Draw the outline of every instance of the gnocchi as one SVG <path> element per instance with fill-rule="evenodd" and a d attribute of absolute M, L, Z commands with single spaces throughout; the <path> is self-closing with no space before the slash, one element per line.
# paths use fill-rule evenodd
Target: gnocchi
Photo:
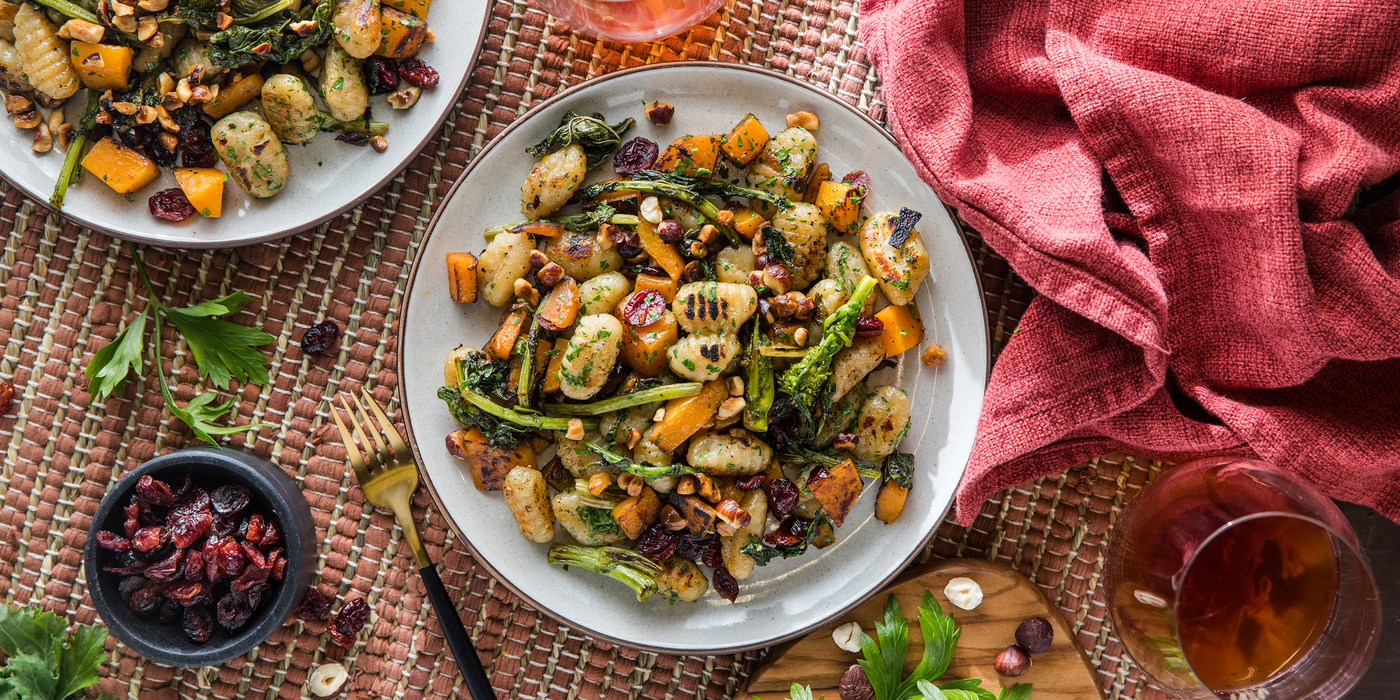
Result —
<path fill-rule="evenodd" d="M 566 232 L 561 236 L 549 239 L 543 251 L 550 261 L 560 265 L 566 275 L 581 280 L 589 280 L 609 272 L 616 272 L 622 269 L 623 261 L 616 248 L 605 248 L 600 245 L 595 235 Z"/>
<path fill-rule="evenodd" d="M 817 142 L 809 131 L 801 127 L 794 126 L 779 132 L 768 141 L 756 162 L 749 169 L 748 182 L 756 188 L 786 197 L 795 201 L 801 200 L 805 192 L 807 180 L 816 163 Z"/>
<path fill-rule="evenodd" d="M 745 285 L 721 282 L 699 282 L 685 285 L 679 289 L 672 304 L 672 310 L 681 328 L 687 332 L 705 334 L 725 333 L 734 334 L 756 312 L 758 304 L 757 294 L 753 288 Z"/>
<path fill-rule="evenodd" d="M 565 204 L 582 183 L 586 172 L 586 158 L 581 145 L 575 143 L 544 157 L 527 176 L 521 192 L 521 211 L 527 219 L 534 220 L 550 215 Z"/>
<path fill-rule="evenodd" d="M 243 111 L 233 113 L 216 122 L 212 129 L 215 151 L 229 172 L 230 176 L 244 191 L 256 198 L 269 198 L 279 193 L 285 184 L 289 170 L 286 149 L 266 121 L 256 113 Z"/>
<path fill-rule="evenodd" d="M 261 99 L 264 116 L 273 130 L 284 143 L 298 144 L 310 141 L 319 131 L 321 117 L 313 96 L 300 79 L 291 75 L 279 73 L 266 79 L 261 89 Z"/>
<path fill-rule="evenodd" d="M 328 111 L 336 120 L 351 121 L 361 118 L 368 107 L 369 97 L 359 60 L 340 46 L 332 43 L 327 49 L 320 78 L 320 91 Z"/>
<path fill-rule="evenodd" d="M 493 306 L 503 306 L 512 299 L 514 291 L 514 283 L 526 275 L 530 268 L 529 257 L 533 244 L 530 234 L 505 231 L 495 236 L 477 261 L 478 294 Z"/>
<path fill-rule="evenodd" d="M 555 534 L 554 522 L 555 516 L 548 495 L 548 487 L 541 472 L 527 467 L 519 466 L 511 469 L 504 479 L 503 490 L 506 502 L 516 518 L 519 529 L 527 539 L 537 542 L 547 542 L 553 539 Z"/>
<path fill-rule="evenodd" d="M 558 376 L 563 393 L 572 399 L 587 399 L 597 393 L 606 381 L 616 361 L 622 346 L 622 324 L 614 317 L 608 314 L 596 314 L 582 317 L 577 323 L 577 327 L 564 352 Z"/>
<path fill-rule="evenodd" d="M 618 272 L 608 272 L 587 280 L 580 287 L 580 296 L 582 300 L 584 315 L 593 315 L 611 312 L 628 294 L 631 285 L 624 275 Z"/>
<path fill-rule="evenodd" d="M 898 217 L 898 213 L 886 211 L 873 215 L 860 232 L 861 251 L 879 280 L 881 289 L 891 304 L 901 306 L 912 302 L 921 282 L 930 272 L 930 261 L 921 236 L 916 230 L 911 230 L 907 239 L 900 248 L 889 245 L 894 223 Z"/>
<path fill-rule="evenodd" d="M 686 461 L 692 466 L 712 476 L 749 476 L 760 472 L 767 468 L 773 457 L 773 450 L 769 445 L 745 430 L 735 430 L 730 433 L 706 433 L 691 439 Z"/>
<path fill-rule="evenodd" d="M 372 55 L 379 49 L 381 41 L 381 13 L 379 0 L 337 0 L 336 8 L 332 18 L 336 43 L 345 53 L 356 59 L 365 59 Z"/>
<path fill-rule="evenodd" d="M 863 406 L 855 424 L 856 445 L 851 453 L 862 460 L 880 461 L 893 452 L 910 426 L 910 402 L 906 392 L 890 385 L 875 388 Z"/>
<path fill-rule="evenodd" d="M 773 227 L 782 232 L 793 253 L 793 262 L 791 270 L 793 288 L 801 289 L 809 286 L 819 277 L 826 264 L 827 252 L 825 219 L 814 205 L 803 202 L 795 202 L 791 208 L 778 214 L 772 221 Z"/>
<path fill-rule="evenodd" d="M 720 377 L 740 357 L 742 349 L 737 337 L 731 334 L 718 335 L 689 335 L 682 338 L 673 345 L 668 352 L 669 366 L 674 373 L 691 381 L 704 382 Z"/>
<path fill-rule="evenodd" d="M 20 5 L 14 17 L 14 28 L 15 46 L 23 67 L 24 77 L 34 88 L 55 100 L 62 100 L 72 96 L 79 87 L 78 77 L 69 59 L 67 46 L 56 37 L 57 29 L 42 12 L 25 3 Z"/>

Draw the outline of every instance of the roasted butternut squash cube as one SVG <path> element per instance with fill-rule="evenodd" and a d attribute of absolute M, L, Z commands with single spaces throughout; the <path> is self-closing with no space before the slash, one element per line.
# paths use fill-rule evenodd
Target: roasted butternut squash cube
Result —
<path fill-rule="evenodd" d="M 475 302 L 478 297 L 477 274 L 478 259 L 473 254 L 464 252 L 446 253 L 446 260 L 448 267 L 449 292 L 454 302 L 459 304 Z"/>
<path fill-rule="evenodd" d="M 381 7 L 381 26 L 382 40 L 376 55 L 391 58 L 407 58 L 417 54 L 428 37 L 429 31 L 427 22 L 411 14 L 389 7 Z"/>
<path fill-rule="evenodd" d="M 771 137 L 756 117 L 751 113 L 745 115 L 732 130 L 721 139 L 721 147 L 729 158 L 739 165 L 747 165 L 762 152 Z"/>
<path fill-rule="evenodd" d="M 526 306 L 522 303 L 516 303 L 505 317 L 501 325 L 494 334 L 483 350 L 486 354 L 494 360 L 509 359 L 514 349 L 516 342 L 523 330 L 528 314 Z"/>
<path fill-rule="evenodd" d="M 667 350 L 678 340 L 678 324 L 673 312 L 667 311 L 660 320 L 650 325 L 639 328 L 624 323 L 623 346 L 621 352 L 623 362 L 640 374 L 651 376 L 658 376 L 667 366 Z"/>
<path fill-rule="evenodd" d="M 919 345 L 923 341 L 924 331 L 922 323 L 910 310 L 907 306 L 892 305 L 875 314 L 875 317 L 883 323 L 883 331 L 878 337 L 887 357 L 892 357 Z"/>
<path fill-rule="evenodd" d="M 228 174 L 214 168 L 178 168 L 173 171 L 177 183 L 197 212 L 208 218 L 218 218 L 221 214 L 221 207 L 224 184 L 228 179 Z"/>
<path fill-rule="evenodd" d="M 817 164 L 809 178 L 803 197 L 803 201 L 807 203 L 815 203 L 819 194 L 820 187 L 831 179 L 829 164 L 825 162 L 822 162 Z"/>
<path fill-rule="evenodd" d="M 678 291 L 678 281 L 673 278 L 662 278 L 642 273 L 637 275 L 634 285 L 634 292 L 639 292 L 648 289 L 653 289 L 660 292 L 668 305 L 673 301 Z"/>
<path fill-rule="evenodd" d="M 848 459 L 831 468 L 817 467 L 809 476 L 805 486 L 828 514 L 834 524 L 840 526 L 863 490 L 863 486 L 859 473 L 852 460 Z"/>
<path fill-rule="evenodd" d="M 643 217 L 638 217 L 638 222 L 636 230 L 644 251 L 652 257 L 653 261 L 667 273 L 670 278 L 674 280 L 678 279 L 684 267 L 684 262 L 674 246 L 661 240 L 653 224 Z"/>
<path fill-rule="evenodd" d="M 385 7 L 389 7 L 409 14 L 420 19 L 425 19 L 427 15 L 432 0 L 383 0 L 381 5 Z"/>
<path fill-rule="evenodd" d="M 694 177 L 714 172 L 718 157 L 720 136 L 712 135 L 687 135 L 673 141 L 658 158 L 655 169 L 661 171 L 668 171 L 683 175 Z"/>
<path fill-rule="evenodd" d="M 751 241 L 766 221 L 762 216 L 752 209 L 745 207 L 735 211 L 735 221 L 733 227 L 740 235 Z"/>
<path fill-rule="evenodd" d="M 539 306 L 537 314 L 541 326 L 547 330 L 559 332 L 573 325 L 582 306 L 582 300 L 578 284 L 573 278 L 565 276 L 554 286 Z"/>
<path fill-rule="evenodd" d="M 104 182 L 115 191 L 123 194 L 138 191 L 156 178 L 160 172 L 154 163 L 138 152 L 117 143 L 109 137 L 100 140 L 84 157 L 82 163 L 83 168 Z"/>
<path fill-rule="evenodd" d="M 654 426 L 649 437 L 662 451 L 673 452 L 714 417 L 720 405 L 729 395 L 725 379 L 716 379 L 705 383 L 698 394 L 688 397 L 673 399 L 667 402 L 663 419 Z"/>
<path fill-rule="evenodd" d="M 613 508 L 612 514 L 619 524 L 624 534 L 630 539 L 638 539 L 644 530 L 658 519 L 661 507 L 661 503 L 655 492 L 651 488 L 644 486 L 638 495 L 629 497 Z"/>
<path fill-rule="evenodd" d="M 470 467 L 473 481 L 477 489 L 483 491 L 500 491 L 505 478 L 511 469 L 517 467 L 537 468 L 535 451 L 524 441 L 515 450 L 493 447 L 477 427 L 455 430 L 448 436 L 449 450 L 464 456 Z"/>
<path fill-rule="evenodd" d="M 97 90 L 111 90 L 124 91 L 128 86 L 128 76 L 134 55 L 133 49 L 129 47 L 88 43 L 74 40 L 70 44 L 70 60 L 80 80 L 86 88 Z"/>
<path fill-rule="evenodd" d="M 904 508 L 909 489 L 890 479 L 885 479 L 877 495 L 877 500 L 875 506 L 875 518 L 887 524 L 891 523 L 898 518 Z"/>
<path fill-rule="evenodd" d="M 818 209 L 834 229 L 841 233 L 853 234 L 857 231 L 861 202 L 854 186 L 843 183 L 829 181 L 821 183 L 815 202 Z"/>

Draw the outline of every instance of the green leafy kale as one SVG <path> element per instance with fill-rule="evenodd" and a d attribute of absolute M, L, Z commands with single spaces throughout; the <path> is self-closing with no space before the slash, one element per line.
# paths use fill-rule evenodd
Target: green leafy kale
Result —
<path fill-rule="evenodd" d="M 66 633 L 67 624 L 61 616 L 34 608 L 0 606 L 0 647 L 8 657 L 5 665 L 0 667 L 0 698 L 23 700 L 62 700 L 98 682 L 100 669 L 107 656 L 103 648 L 109 632 L 99 626 L 77 625 L 71 633 Z M 110 700 L 110 696 L 103 695 L 99 700 Z"/>
<path fill-rule="evenodd" d="M 694 191 L 701 196 L 715 196 L 725 198 L 742 198 L 762 201 L 784 210 L 792 207 L 789 198 L 762 190 L 717 180 L 700 179 L 674 173 L 651 170 L 642 170 L 630 176 L 634 180 L 671 183 Z"/>
<path fill-rule="evenodd" d="M 751 534 L 749 543 L 741 546 L 741 552 L 752 558 L 758 566 L 765 566 L 775 558 L 787 558 L 799 556 L 807 551 L 818 533 L 821 524 L 829 522 L 825 513 L 818 513 L 817 517 L 808 525 L 807 534 L 802 542 L 786 546 L 775 546 L 768 544 L 756 535 Z"/>
<path fill-rule="evenodd" d="M 251 62 L 288 63 L 302 55 L 307 50 L 325 43 L 331 36 L 333 29 L 331 20 L 335 3 L 331 0 L 321 0 L 318 4 L 304 5 L 298 13 L 287 9 L 247 25 L 235 25 L 214 34 L 209 40 L 210 58 L 216 65 L 231 68 Z M 306 36 L 301 36 L 290 28 L 293 22 L 312 20 L 315 24 Z"/>
<path fill-rule="evenodd" d="M 622 136 L 634 125 L 635 120 L 630 117 L 614 125 L 607 125 L 604 115 L 596 113 L 590 116 L 581 115 L 569 110 L 562 119 L 561 125 L 537 145 L 527 148 L 527 153 L 536 159 L 575 143 L 581 145 L 586 157 L 587 169 L 592 170 L 614 155 L 622 148 Z"/>
<path fill-rule="evenodd" d="M 763 243 L 766 247 L 769 257 L 790 268 L 794 266 L 795 260 L 795 254 L 789 242 L 781 231 L 765 223 L 761 230 Z"/>
<path fill-rule="evenodd" d="M 509 376 L 509 362 L 504 360 L 493 361 L 482 352 L 473 352 L 458 363 L 460 385 L 456 387 L 446 386 L 439 389 L 438 397 L 446 403 L 449 411 L 463 427 L 477 427 L 492 446 L 507 449 L 513 449 L 533 432 L 531 428 L 487 413 L 468 400 L 461 390 L 462 386 L 488 397 L 505 392 Z"/>
<path fill-rule="evenodd" d="M 915 461 L 913 455 L 896 451 L 887 457 L 884 467 L 884 478 L 894 482 L 907 489 L 911 488 Z"/>

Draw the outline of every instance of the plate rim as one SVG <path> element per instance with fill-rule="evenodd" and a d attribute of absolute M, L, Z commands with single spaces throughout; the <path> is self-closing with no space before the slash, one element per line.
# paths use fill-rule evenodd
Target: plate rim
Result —
<path fill-rule="evenodd" d="M 438 132 L 451 112 L 460 102 L 480 59 L 492 16 L 493 0 L 483 0 L 484 10 L 480 29 L 474 45 L 476 53 L 469 63 L 455 91 L 456 96 L 437 117 L 432 128 L 427 129 L 408 157 L 371 187 L 361 192 L 333 211 L 305 224 L 279 228 L 269 233 L 261 233 L 247 239 L 207 241 L 178 241 L 141 234 L 120 234 L 81 215 L 52 209 L 48 195 L 36 192 L 15 181 L 0 167 L 0 180 L 22 193 L 48 212 L 80 226 L 120 240 L 175 250 L 202 250 L 238 248 L 282 239 L 317 228 L 359 205 L 403 172 L 423 150 L 432 136 Z M 469 164 L 463 175 L 471 169 Z"/>
<path fill-rule="evenodd" d="M 876 594 L 902 573 L 922 552 L 939 530 L 936 524 L 903 561 L 855 602 L 796 630 L 769 636 L 753 643 L 710 648 L 666 647 L 635 642 L 599 632 L 543 605 L 501 574 L 475 547 L 445 507 L 425 467 L 411 421 L 402 381 L 398 381 L 394 390 L 418 471 L 438 513 L 442 516 L 457 539 L 465 545 L 477 565 L 482 567 L 499 583 L 534 608 L 562 624 L 586 635 L 609 643 L 652 653 L 673 653 L 719 655 L 744 652 L 764 648 L 806 635 L 830 621 L 844 615 Z M 623 69 L 584 81 L 533 105 L 486 144 L 462 172 L 438 204 L 417 247 L 421 252 L 434 232 L 448 203 L 478 164 L 514 130 L 530 121 L 528 113 L 541 110 L 571 95 L 576 89 L 651 70 L 691 67 L 744 71 L 779 79 L 822 97 L 856 115 L 903 152 L 894 136 L 870 116 L 829 92 L 792 76 L 759 66 L 700 60 L 683 60 L 649 64 Z M 983 378 L 984 388 L 990 376 L 992 361 L 991 327 L 988 323 L 985 291 L 976 267 L 976 258 L 954 209 L 948 206 L 933 188 L 928 188 L 948 211 L 973 271 L 985 334 L 984 342 L 988 376 Z M 414 257 L 395 327 L 396 337 L 401 337 L 412 296 L 406 292 L 414 287 L 423 257 Z M 940 524 L 957 502 L 952 497 L 939 519 Z M 967 476 L 964 463 L 958 486 Z"/>

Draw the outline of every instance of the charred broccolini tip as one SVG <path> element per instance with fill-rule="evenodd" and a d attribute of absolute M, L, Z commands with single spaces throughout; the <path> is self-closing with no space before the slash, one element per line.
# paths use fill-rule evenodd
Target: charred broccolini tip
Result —
<path fill-rule="evenodd" d="M 600 445 L 590 442 L 585 446 L 591 451 L 600 456 L 608 465 L 647 479 L 653 479 L 668 476 L 678 476 L 697 473 L 695 469 L 683 464 L 658 465 L 634 462 L 608 450 Z"/>
<path fill-rule="evenodd" d="M 823 387 L 830 378 L 836 353 L 850 345 L 854 339 L 855 325 L 866 299 L 876 286 L 876 280 L 868 275 L 863 277 L 848 301 L 828 317 L 824 324 L 824 334 L 818 346 L 780 376 L 777 384 L 784 393 L 788 394 L 801 409 L 809 414 Z"/>
<path fill-rule="evenodd" d="M 800 445 L 793 445 L 788 448 L 778 452 L 777 456 L 783 463 L 805 466 L 824 466 L 828 468 L 834 467 L 847 460 L 851 460 L 862 478 L 878 478 L 884 475 L 879 464 L 871 461 L 860 459 L 850 455 L 841 455 L 809 449 Z"/>
<path fill-rule="evenodd" d="M 547 559 L 549 563 L 567 566 L 578 566 L 620 581 L 633 589 L 639 602 L 645 601 L 658 590 L 657 578 L 664 572 L 658 563 L 631 550 L 608 546 L 592 547 L 554 543 L 550 548 Z"/>

